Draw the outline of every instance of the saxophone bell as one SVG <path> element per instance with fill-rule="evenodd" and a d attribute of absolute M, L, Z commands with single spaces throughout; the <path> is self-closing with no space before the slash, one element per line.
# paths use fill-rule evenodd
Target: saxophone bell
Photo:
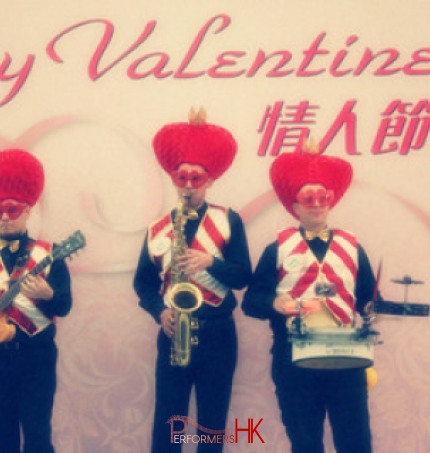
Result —
<path fill-rule="evenodd" d="M 169 294 L 170 303 L 173 308 L 181 312 L 186 313 L 191 313 L 198 309 L 202 305 L 203 301 L 202 295 L 200 290 L 196 286 L 191 283 L 187 282 L 181 282 L 173 285 Z"/>
<path fill-rule="evenodd" d="M 195 311 L 203 304 L 203 298 L 201 292 L 198 287 L 188 282 L 182 282 L 174 285 L 169 294 L 170 303 L 175 312 L 175 332 L 172 338 L 171 355 L 171 365 L 185 367 L 189 364 L 191 357 L 191 347 L 198 345 L 198 338 L 197 334 L 198 326 L 198 320 L 191 314 Z"/>

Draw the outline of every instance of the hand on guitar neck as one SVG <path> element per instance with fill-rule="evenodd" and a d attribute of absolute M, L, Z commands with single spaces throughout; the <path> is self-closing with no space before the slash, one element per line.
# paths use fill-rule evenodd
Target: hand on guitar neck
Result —
<path fill-rule="evenodd" d="M 46 280 L 42 276 L 38 275 L 34 275 L 28 274 L 22 282 L 20 286 L 20 292 L 26 296 L 33 299 L 50 300 L 54 294 L 53 290 Z"/>
<path fill-rule="evenodd" d="M 0 343 L 3 343 L 11 341 L 15 336 L 16 334 L 16 329 L 15 325 L 8 322 L 8 319 L 5 313 L 1 312 L 0 313 Z"/>

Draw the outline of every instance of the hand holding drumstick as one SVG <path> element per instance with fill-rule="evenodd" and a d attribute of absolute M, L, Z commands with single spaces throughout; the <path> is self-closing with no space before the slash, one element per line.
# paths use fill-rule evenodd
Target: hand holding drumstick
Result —
<path fill-rule="evenodd" d="M 321 310 L 321 302 L 319 298 L 314 298 L 303 300 L 297 299 L 293 299 L 290 294 L 286 293 L 275 298 L 273 304 L 273 308 L 279 313 L 288 316 L 296 316 L 300 314 L 309 314 Z"/>

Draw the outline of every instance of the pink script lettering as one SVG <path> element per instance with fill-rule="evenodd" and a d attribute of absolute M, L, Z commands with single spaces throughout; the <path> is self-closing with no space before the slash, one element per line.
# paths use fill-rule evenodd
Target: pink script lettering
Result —
<path fill-rule="evenodd" d="M 10 54 L 6 52 L 0 64 L 0 82 L 7 82 L 8 85 L 6 93 L 0 97 L 0 106 L 5 105 L 13 99 L 21 89 L 26 81 L 29 75 L 35 59 L 35 55 L 28 54 L 22 66 L 16 70 L 9 70 L 12 62 L 12 58 Z"/>

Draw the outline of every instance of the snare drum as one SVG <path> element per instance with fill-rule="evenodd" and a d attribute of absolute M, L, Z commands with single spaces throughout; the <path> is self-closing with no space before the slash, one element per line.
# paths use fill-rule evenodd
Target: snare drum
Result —
<path fill-rule="evenodd" d="M 336 369 L 359 368 L 366 368 L 372 366 L 374 361 L 374 349 L 375 339 L 371 336 L 361 338 L 357 329 L 346 327 L 323 327 L 321 328 L 306 328 L 304 334 L 291 333 L 292 349 L 292 362 L 297 366 L 302 368 L 317 369 Z"/>

